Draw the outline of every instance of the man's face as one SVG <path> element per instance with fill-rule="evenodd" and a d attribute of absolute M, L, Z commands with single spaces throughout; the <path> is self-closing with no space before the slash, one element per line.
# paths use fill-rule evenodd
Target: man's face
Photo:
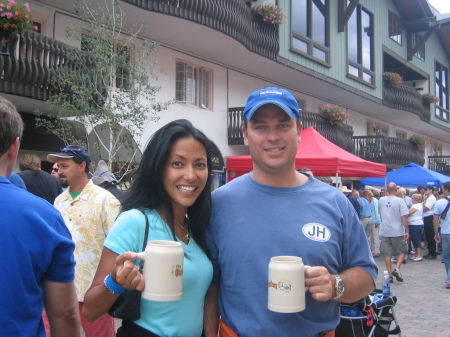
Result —
<path fill-rule="evenodd" d="M 61 186 L 64 187 L 70 186 L 77 182 L 81 178 L 84 173 L 85 163 L 78 164 L 74 162 L 72 158 L 58 158 L 57 164 L 58 164 L 59 171 L 58 171 L 61 182 Z"/>
<path fill-rule="evenodd" d="M 252 118 L 248 123 L 247 127 L 243 129 L 244 137 L 244 143 L 249 149 L 254 165 L 254 171 L 271 175 L 282 175 L 290 170 L 295 169 L 295 157 L 297 150 L 297 145 L 300 139 L 300 134 L 302 129 L 302 125 L 297 126 L 296 119 L 292 119 L 278 106 L 271 104 L 266 104 L 257 110 L 254 114 Z"/>
<path fill-rule="evenodd" d="M 426 189 L 425 193 L 428 197 L 429 196 L 432 194 L 433 194 L 433 190 L 427 189 Z"/>

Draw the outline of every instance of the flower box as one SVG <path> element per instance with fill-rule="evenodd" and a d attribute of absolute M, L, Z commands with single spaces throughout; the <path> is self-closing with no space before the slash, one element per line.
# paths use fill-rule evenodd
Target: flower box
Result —
<path fill-rule="evenodd" d="M 423 94 L 422 97 L 423 101 L 430 104 L 434 104 L 439 102 L 440 100 L 439 98 L 430 93 L 426 93 L 428 94 Z"/>
<path fill-rule="evenodd" d="M 265 4 L 263 5 L 253 6 L 251 9 L 251 13 L 256 17 L 260 18 L 264 23 L 273 24 L 273 25 L 282 24 L 285 17 L 285 14 L 278 6 L 269 4 Z"/>
<path fill-rule="evenodd" d="M 0 0 L 0 29 L 3 37 L 15 38 L 18 31 L 23 30 L 32 29 L 37 30 L 37 27 L 33 25 L 32 15 L 30 9 L 29 4 L 25 3 L 22 5 L 17 4 L 15 0 Z"/>
<path fill-rule="evenodd" d="M 402 84 L 403 82 L 403 78 L 400 74 L 392 72 L 384 72 L 383 75 L 383 80 L 387 82 L 390 85 L 396 87 Z"/>
<path fill-rule="evenodd" d="M 346 121 L 348 117 L 348 115 L 345 110 L 341 108 L 336 105 L 326 104 L 324 104 L 319 106 L 319 110 L 320 116 L 324 118 L 329 120 L 330 124 L 332 124 L 341 123 Z"/>

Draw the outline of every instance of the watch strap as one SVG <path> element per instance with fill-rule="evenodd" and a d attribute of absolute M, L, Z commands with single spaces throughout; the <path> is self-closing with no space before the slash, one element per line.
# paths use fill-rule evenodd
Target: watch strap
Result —
<path fill-rule="evenodd" d="M 334 275 L 336 274 L 332 275 L 335 279 L 335 296 L 331 299 L 335 300 L 341 297 L 343 294 L 345 290 L 345 289 L 343 286 L 343 282 L 339 275 Z"/>

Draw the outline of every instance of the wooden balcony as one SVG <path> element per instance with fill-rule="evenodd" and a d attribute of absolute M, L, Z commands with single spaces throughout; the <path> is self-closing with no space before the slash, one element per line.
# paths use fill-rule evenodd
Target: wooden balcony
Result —
<path fill-rule="evenodd" d="M 450 156 L 428 156 L 428 168 L 434 171 L 441 173 L 445 175 L 450 176 Z M 449 180 L 450 182 L 450 178 L 449 176 Z"/>
<path fill-rule="evenodd" d="M 248 6 L 241 0 L 149 0 L 122 0 L 122 1 L 146 10 L 181 18 L 195 22 L 219 31 L 233 38 L 238 41 L 248 49 L 258 54 L 271 59 L 275 59 L 278 55 L 279 45 L 278 29 L 276 25 L 266 24 L 252 15 Z"/>
<path fill-rule="evenodd" d="M 359 157 L 371 161 L 386 164 L 388 168 L 393 169 L 401 167 L 413 162 L 421 166 L 425 164 L 424 150 L 420 149 L 407 140 L 393 137 L 380 136 L 353 136 L 354 149 L 353 153 Z"/>
<path fill-rule="evenodd" d="M 402 84 L 396 87 L 389 85 L 385 80 L 383 83 L 383 104 L 391 108 L 411 112 L 419 116 L 421 120 L 429 122 L 430 120 L 430 105 L 422 100 L 422 95 L 413 88 Z"/>
<path fill-rule="evenodd" d="M 16 35 L 16 39 L 10 39 L 0 34 L 0 46 L 1 50 L 0 61 L 0 92 L 22 96 L 44 101 L 49 99 L 53 91 L 49 84 L 50 72 L 52 68 L 60 67 L 66 65 L 65 54 L 65 44 L 61 42 L 32 31 L 25 30 Z"/>
<path fill-rule="evenodd" d="M 353 132 L 353 128 L 346 124 L 339 123 L 332 125 L 326 120 L 324 118 L 320 117 L 318 113 L 302 111 L 302 120 L 303 128 L 311 126 L 315 128 L 318 132 L 331 142 L 350 152 L 353 152 L 353 143 L 352 138 Z M 241 128 L 242 124 L 242 119 L 243 107 L 238 107 L 234 108 L 230 108 L 228 112 L 228 145 L 244 145 L 243 136 Z"/>

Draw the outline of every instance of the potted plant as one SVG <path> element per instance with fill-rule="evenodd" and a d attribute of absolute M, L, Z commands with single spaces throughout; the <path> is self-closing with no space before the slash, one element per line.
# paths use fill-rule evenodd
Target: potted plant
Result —
<path fill-rule="evenodd" d="M 329 120 L 330 124 L 342 123 L 343 122 L 347 120 L 348 116 L 348 115 L 345 110 L 341 108 L 336 105 L 327 104 L 323 104 L 319 106 L 319 110 L 320 116 Z"/>
<path fill-rule="evenodd" d="M 276 25 L 277 24 L 282 24 L 285 17 L 285 13 L 276 5 L 269 4 L 265 4 L 263 5 L 253 6 L 251 9 L 251 13 L 255 16 L 259 18 L 265 23 Z"/>
<path fill-rule="evenodd" d="M 421 149 L 424 149 L 429 143 L 427 136 L 418 134 L 414 134 L 409 137 L 409 141 L 414 145 L 415 145 Z"/>
<path fill-rule="evenodd" d="M 15 0 L 0 0 L 0 30 L 1 36 L 7 40 L 11 38 L 15 38 L 17 32 L 24 29 L 32 29 L 37 30 L 37 27 L 33 25 L 32 15 L 30 9 L 29 4 L 25 3 L 22 5 L 17 4 Z"/>
<path fill-rule="evenodd" d="M 396 87 L 403 83 L 403 79 L 401 75 L 397 73 L 391 72 L 384 72 L 383 75 L 383 80 L 384 80 L 390 85 Z"/>
<path fill-rule="evenodd" d="M 430 93 L 427 93 L 422 95 L 423 101 L 430 104 L 434 104 L 439 102 L 440 100 L 439 98 Z"/>

